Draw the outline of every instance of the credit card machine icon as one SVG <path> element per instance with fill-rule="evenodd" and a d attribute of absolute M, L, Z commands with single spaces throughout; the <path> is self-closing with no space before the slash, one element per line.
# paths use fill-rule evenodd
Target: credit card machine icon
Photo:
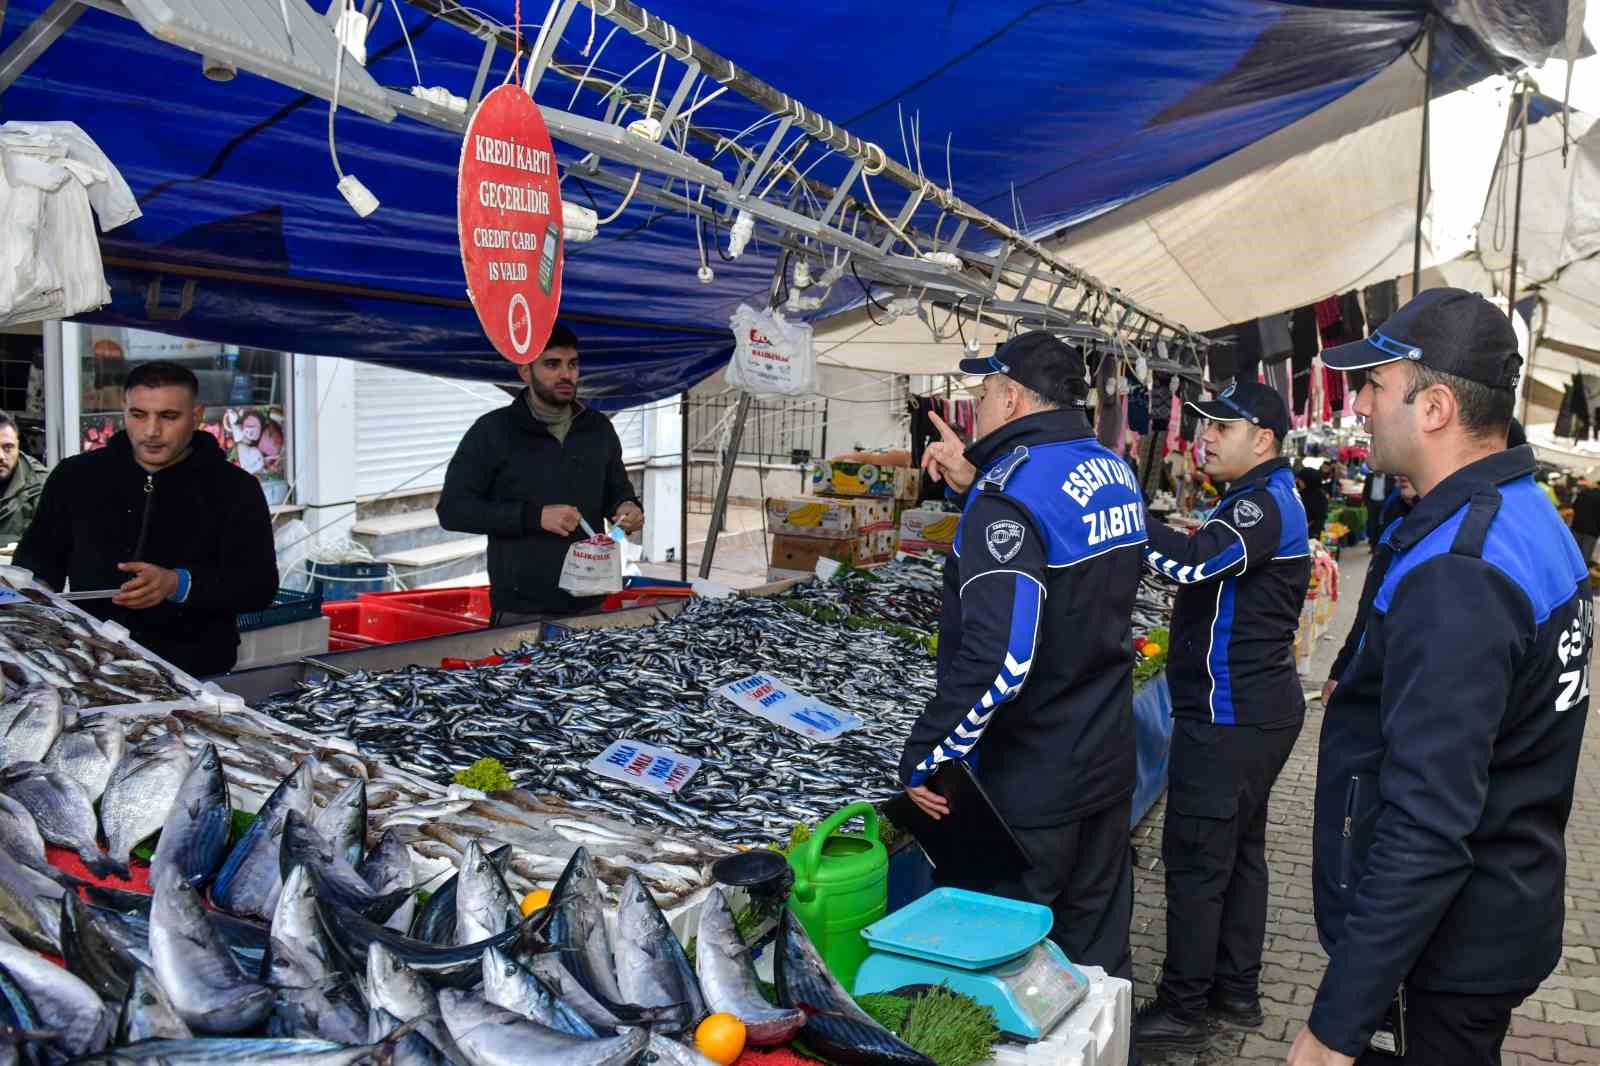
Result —
<path fill-rule="evenodd" d="M 539 267 L 539 282 L 542 292 L 547 295 L 551 294 L 561 237 L 560 226 L 553 220 L 547 223 L 544 235 Z"/>

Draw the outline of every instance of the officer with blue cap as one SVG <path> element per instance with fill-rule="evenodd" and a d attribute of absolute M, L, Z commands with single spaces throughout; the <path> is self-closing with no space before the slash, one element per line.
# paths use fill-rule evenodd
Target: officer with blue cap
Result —
<path fill-rule="evenodd" d="M 1022 868 L 1001 868 L 997 841 L 961 841 L 978 860 L 953 883 L 947 868 L 938 871 L 942 883 L 1050 906 L 1055 915 L 1051 936 L 1071 960 L 1130 977 L 1129 930 L 1133 897 L 1129 832 L 1135 772 L 1131 623 L 1145 539 L 1143 502 L 1132 469 L 1096 440 L 1083 409 L 1088 376 L 1083 353 L 1042 330 L 1013 337 L 990 357 L 961 361 L 962 372 L 982 377 L 975 440 L 969 447 L 941 423 L 942 440 L 929 445 L 924 461 L 930 475 L 956 493 L 963 510 L 944 578 L 936 693 L 912 728 L 900 762 L 900 780 L 923 813 L 936 820 L 952 814 L 953 793 L 940 787 L 947 773 L 963 774 L 965 763 L 1030 861 Z"/>
<path fill-rule="evenodd" d="M 1227 488 L 1202 526 L 1191 537 L 1151 521 L 1145 559 L 1151 571 L 1178 585 L 1171 626 L 1167 674 L 1174 706 L 1162 848 L 1166 893 L 1166 952 L 1156 997 L 1138 1011 L 1134 1035 L 1144 1049 L 1198 1048 L 1210 1039 L 1207 1013 L 1233 1024 L 1256 1028 L 1264 1022 L 1258 995 L 1269 891 L 1265 845 L 1269 794 L 1299 735 L 1306 709 L 1292 648 L 1311 573 L 1307 519 L 1290 462 L 1280 454 L 1291 420 L 1280 392 L 1251 380 L 1231 384 L 1211 401 L 1188 404 L 1207 421 L 1201 436 L 1205 472 Z"/>
<path fill-rule="evenodd" d="M 1567 827 L 1588 707 L 1593 614 L 1588 575 L 1572 536 L 1533 479 L 1534 455 L 1528 446 L 1506 447 L 1521 359 L 1510 319 L 1480 294 L 1442 287 L 1421 292 L 1368 338 L 1324 352 L 1328 367 L 1366 373 L 1354 409 L 1368 421 L 1373 468 L 1409 477 L 1421 497 L 1413 512 L 1384 532 L 1370 566 L 1356 649 L 1345 663 L 1326 708 L 1320 744 L 1313 846 L 1313 888 L 1318 932 L 1330 964 L 1289 1057 L 1290 1066 L 1394 1062 L 1483 1066 L 1497 1063 L 1513 1009 L 1549 975 L 1561 958 Z"/>

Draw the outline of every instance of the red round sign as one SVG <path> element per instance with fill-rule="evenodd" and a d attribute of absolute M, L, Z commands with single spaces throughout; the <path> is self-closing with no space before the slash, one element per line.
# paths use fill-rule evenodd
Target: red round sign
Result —
<path fill-rule="evenodd" d="M 520 87 L 507 83 L 485 96 L 469 122 L 463 142 L 458 185 L 458 232 L 469 295 L 489 339 L 505 358 L 520 365 L 539 357 L 554 325 L 560 301 L 562 265 L 562 207 L 553 149 L 540 110 Z"/>

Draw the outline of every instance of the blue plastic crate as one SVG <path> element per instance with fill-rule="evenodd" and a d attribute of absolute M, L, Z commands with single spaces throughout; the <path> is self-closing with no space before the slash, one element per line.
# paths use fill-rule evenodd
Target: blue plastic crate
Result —
<path fill-rule="evenodd" d="M 237 624 L 240 631 L 245 632 L 312 619 L 321 615 L 322 596 L 315 592 L 302 592 L 280 588 L 275 595 L 273 605 L 262 610 L 237 615 Z"/>

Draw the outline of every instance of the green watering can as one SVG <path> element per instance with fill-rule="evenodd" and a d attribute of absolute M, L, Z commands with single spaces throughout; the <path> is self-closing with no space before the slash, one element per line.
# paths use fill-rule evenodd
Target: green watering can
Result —
<path fill-rule="evenodd" d="M 852 988 L 856 973 L 870 950 L 860 931 L 886 914 L 888 854 L 879 837 L 879 819 L 871 803 L 859 802 L 842 808 L 820 823 L 814 835 L 792 853 L 788 860 L 796 878 L 787 905 L 804 927 L 831 972 L 846 989 Z M 839 828 L 857 815 L 865 819 L 864 834 L 840 833 Z"/>

